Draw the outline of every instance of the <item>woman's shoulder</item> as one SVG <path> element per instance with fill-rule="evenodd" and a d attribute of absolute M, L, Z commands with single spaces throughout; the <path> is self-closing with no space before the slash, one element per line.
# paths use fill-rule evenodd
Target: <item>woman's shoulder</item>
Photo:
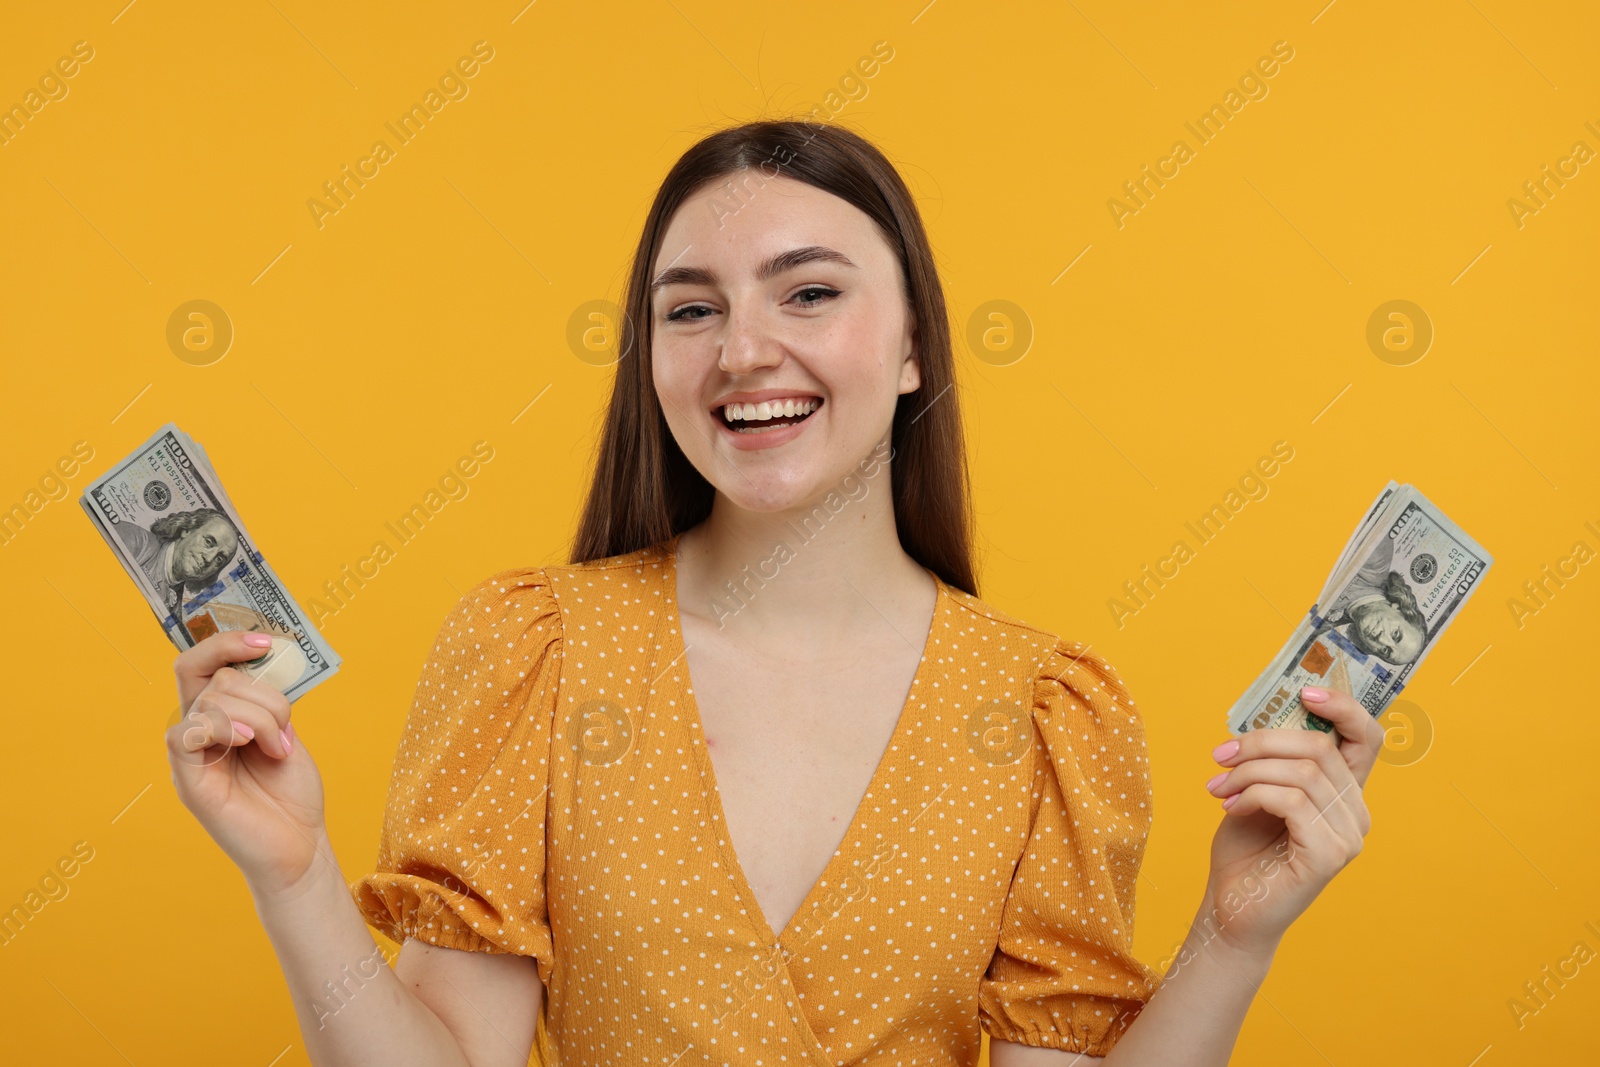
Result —
<path fill-rule="evenodd" d="M 540 569 L 554 579 L 584 579 L 614 572 L 662 572 L 670 559 L 672 539 L 665 541 L 636 550 L 611 556 L 574 563 L 546 566 Z"/>
<path fill-rule="evenodd" d="M 478 617 L 501 626 L 520 623 L 526 628 L 540 626 L 559 636 L 563 598 L 580 601 L 585 588 L 617 579 L 625 585 L 635 576 L 644 579 L 662 575 L 667 556 L 661 544 L 601 559 L 565 564 L 524 565 L 501 569 L 480 580 L 463 594 L 455 609 L 454 616 L 464 618 Z"/>
<path fill-rule="evenodd" d="M 981 643 L 991 642 L 1029 648 L 1034 656 L 1032 671 L 1035 684 L 1046 696 L 1061 691 L 1097 707 L 1103 702 L 1126 705 L 1126 710 L 1133 711 L 1132 701 L 1117 671 L 1094 646 L 1094 641 L 1067 637 L 1056 631 L 1022 619 L 954 586 L 945 584 L 947 593 L 965 619 L 964 628 L 979 635 Z"/>

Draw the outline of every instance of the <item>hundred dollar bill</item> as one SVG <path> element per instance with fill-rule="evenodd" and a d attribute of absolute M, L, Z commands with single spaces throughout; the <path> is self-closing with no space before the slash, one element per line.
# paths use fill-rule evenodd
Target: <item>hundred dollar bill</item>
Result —
<path fill-rule="evenodd" d="M 1390 485 L 1380 496 L 1344 552 L 1322 593 L 1273 660 L 1228 713 L 1229 729 L 1236 735 L 1252 729 L 1280 727 L 1332 730 L 1332 724 L 1303 707 L 1298 697 L 1301 686 L 1313 685 L 1353 695 L 1376 718 L 1403 688 L 1481 581 L 1494 560 L 1485 550 L 1411 485 Z"/>
<path fill-rule="evenodd" d="M 271 634 L 274 643 L 260 658 L 234 666 L 265 684 L 272 685 L 294 700 L 336 673 L 341 661 L 258 551 L 200 446 L 170 422 L 135 451 L 87 486 L 79 503 L 150 605 L 170 640 L 182 651 L 218 631 L 249 630 Z"/>
<path fill-rule="evenodd" d="M 1328 576 L 1327 582 L 1319 593 L 1315 603 L 1321 604 L 1326 602 L 1333 586 L 1342 577 L 1353 550 L 1364 541 L 1379 518 L 1387 501 L 1400 486 L 1391 479 L 1380 492 L 1367 512 L 1365 517 L 1347 541 Z"/>

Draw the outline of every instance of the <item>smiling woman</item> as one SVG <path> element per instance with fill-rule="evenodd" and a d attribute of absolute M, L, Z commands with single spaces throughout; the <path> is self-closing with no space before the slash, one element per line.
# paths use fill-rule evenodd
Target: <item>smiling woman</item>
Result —
<path fill-rule="evenodd" d="M 906 554 L 957 587 L 976 595 L 963 429 L 954 392 L 954 365 L 944 296 L 920 214 L 898 173 L 872 145 L 838 127 L 790 122 L 751 124 L 709 136 L 684 155 L 663 182 L 644 226 L 625 295 L 627 320 L 642 325 L 625 336 L 592 484 L 571 558 L 600 559 L 652 545 L 707 518 L 715 495 L 702 463 L 727 467 L 729 454 L 749 451 L 782 466 L 794 451 L 777 448 L 802 435 L 789 429 L 746 442 L 730 433 L 722 405 L 793 397 L 817 402 L 804 432 L 829 453 L 820 466 L 807 459 L 788 462 L 818 486 L 833 482 L 875 449 L 887 419 L 897 474 L 892 490 L 896 535 Z M 762 346 L 772 351 L 804 336 L 806 346 L 851 380 L 833 396 L 814 379 L 824 368 L 812 359 L 791 361 L 785 382 L 763 381 L 764 390 L 729 388 L 707 394 L 699 351 L 723 349 L 722 379 L 734 385 L 761 373 Z M 778 157 L 786 162 L 736 217 L 712 212 L 728 179 Z M 731 308 L 727 286 L 742 282 L 744 298 Z M 757 483 L 740 477 L 740 490 L 756 490 Z M 745 307 L 758 288 L 762 305 Z"/>
<path fill-rule="evenodd" d="M 403 947 L 380 995 L 353 998 L 324 1029 L 302 1009 L 302 1031 L 314 1062 L 525 1064 L 535 1043 L 544 1064 L 921 1064 L 974 1067 L 987 1035 L 993 1064 L 1223 1064 L 1285 928 L 1359 848 L 1369 822 L 1360 792 L 1382 732 L 1348 695 L 1303 691 L 1339 734 L 1263 729 L 1220 747 L 1210 794 L 1227 798 L 1195 924 L 1165 978 L 1132 955 L 1135 897 L 1153 810 L 1144 720 L 1120 675 L 1090 649 L 979 600 L 959 399 L 943 292 L 917 206 L 895 168 L 865 139 L 839 127 L 773 120 L 718 131 L 688 149 L 657 189 L 627 280 L 625 331 L 590 487 L 567 565 L 507 569 L 477 583 L 446 617 L 424 667 L 397 752 L 375 869 L 349 886 L 330 862 L 316 770 L 286 730 L 287 710 L 222 666 L 257 654 L 236 635 L 219 634 L 179 657 L 180 698 L 209 706 L 211 727 L 171 748 L 180 793 L 244 870 L 298 1005 L 312 1003 L 330 977 L 371 951 L 356 914 Z M 781 155 L 785 167 L 734 215 L 709 210 L 730 179 Z M 207 744 L 250 748 L 249 787 L 234 786 L 239 760 L 203 762 Z M 754 564 L 764 580 L 733 614 L 717 602 Z M 1099 478 L 1091 469 L 1047 489 L 1091 505 Z M 870 463 L 881 491 L 838 495 Z"/>

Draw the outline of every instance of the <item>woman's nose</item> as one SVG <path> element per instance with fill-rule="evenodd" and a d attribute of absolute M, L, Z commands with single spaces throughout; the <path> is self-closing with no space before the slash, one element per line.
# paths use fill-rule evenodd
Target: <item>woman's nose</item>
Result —
<path fill-rule="evenodd" d="M 783 347 L 771 333 L 758 312 L 733 310 L 729 313 L 726 332 L 721 344 L 718 368 L 729 374 L 748 374 L 755 370 L 780 364 L 784 359 Z"/>

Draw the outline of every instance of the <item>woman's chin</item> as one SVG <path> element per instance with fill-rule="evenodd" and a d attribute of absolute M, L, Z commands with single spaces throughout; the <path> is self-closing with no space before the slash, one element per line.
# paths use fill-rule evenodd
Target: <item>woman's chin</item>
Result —
<path fill-rule="evenodd" d="M 739 483 L 719 486 L 718 491 L 733 505 L 741 511 L 764 514 L 780 514 L 786 512 L 805 512 L 822 505 L 828 491 L 813 484 L 798 485 L 782 482 L 765 483 L 760 479 L 753 480 L 753 484 L 742 479 L 735 479 Z"/>
<path fill-rule="evenodd" d="M 779 514 L 801 508 L 805 500 L 801 495 L 785 493 L 765 494 L 753 494 L 746 491 L 738 494 L 724 494 L 739 511 L 763 514 Z"/>
<path fill-rule="evenodd" d="M 852 485 L 862 478 L 862 463 L 857 461 L 840 463 L 839 450 L 830 450 L 821 456 L 795 455 L 777 463 L 743 463 L 740 457 L 719 457 L 724 461 L 711 464 L 715 478 L 709 478 L 718 495 L 741 511 L 764 514 L 794 512 L 805 515 L 818 508 L 838 510 L 838 500 L 852 496 Z M 872 446 L 860 446 L 862 457 L 875 453 Z M 841 451 L 846 456 L 854 455 L 857 449 L 847 447 Z M 697 467 L 704 476 L 707 469 L 697 462 Z"/>

